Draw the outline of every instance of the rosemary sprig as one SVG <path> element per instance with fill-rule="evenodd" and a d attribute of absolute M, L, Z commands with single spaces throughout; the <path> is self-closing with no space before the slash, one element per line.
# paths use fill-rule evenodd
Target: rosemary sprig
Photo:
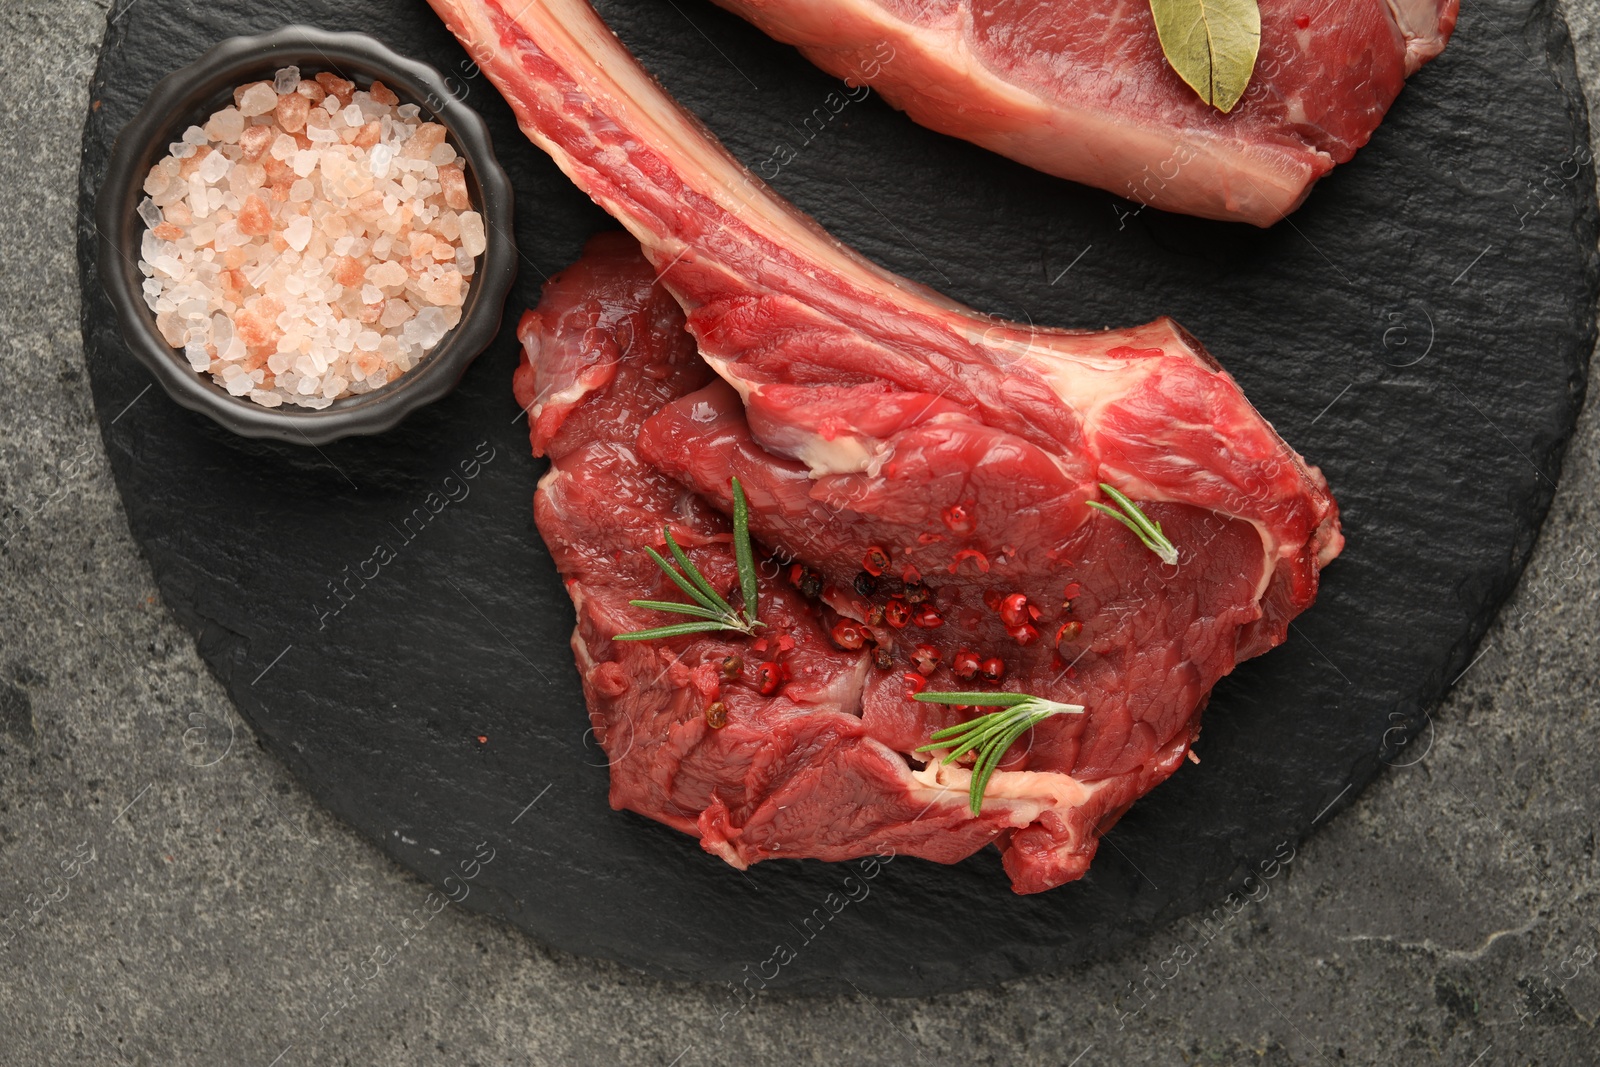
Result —
<path fill-rule="evenodd" d="M 1120 511 L 1097 501 L 1087 501 L 1088 506 L 1096 509 L 1123 523 L 1139 537 L 1143 544 L 1156 554 L 1165 564 L 1176 565 L 1178 558 L 1177 550 L 1162 532 L 1160 524 L 1149 519 L 1135 503 L 1110 484 L 1100 482 L 1100 487 L 1117 505 Z"/>
<path fill-rule="evenodd" d="M 923 692 L 913 695 L 917 701 L 950 705 L 992 706 L 1000 709 L 933 733 L 930 743 L 915 750 L 925 752 L 949 748 L 948 753 L 941 762 L 947 764 L 976 749 L 977 757 L 972 768 L 969 801 L 974 816 L 980 813 L 985 788 L 1004 754 L 1021 735 L 1044 720 L 1058 714 L 1083 714 L 1084 707 L 1020 693 L 980 692 Z"/>
<path fill-rule="evenodd" d="M 758 589 L 748 526 L 748 504 L 737 477 L 732 479 L 735 560 L 740 579 L 743 613 L 736 610 L 707 580 L 677 543 L 668 527 L 662 527 L 665 543 L 676 563 L 676 567 L 652 547 L 646 545 L 645 550 L 664 573 L 691 599 L 692 603 L 646 600 L 630 600 L 632 606 L 689 616 L 700 621 L 680 623 L 618 635 L 613 640 L 626 641 L 661 639 L 695 633 L 728 630 L 749 634 L 766 625 L 758 620 Z"/>
<path fill-rule="evenodd" d="M 751 628 L 757 625 L 757 602 L 758 594 L 757 577 L 748 530 L 748 504 L 737 477 L 732 477 L 731 482 L 733 502 L 734 545 L 736 565 L 740 578 L 744 617 Z"/>

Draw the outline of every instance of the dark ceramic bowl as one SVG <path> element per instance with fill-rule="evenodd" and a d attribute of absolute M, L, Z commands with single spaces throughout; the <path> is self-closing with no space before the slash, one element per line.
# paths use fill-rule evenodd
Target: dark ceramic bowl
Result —
<path fill-rule="evenodd" d="M 494 156 L 486 127 L 477 114 L 452 96 L 443 78 L 433 68 L 400 56 L 369 36 L 292 26 L 269 34 L 225 40 L 186 67 L 164 78 L 117 138 L 97 201 L 100 279 L 116 311 L 127 346 L 180 405 L 202 413 L 238 434 L 319 445 L 341 437 L 386 432 L 412 411 L 449 393 L 498 331 L 508 290 L 515 276 L 517 254 L 512 237 L 512 192 L 506 175 Z M 235 87 L 256 80 L 271 80 L 275 70 L 297 64 L 307 77 L 326 70 L 366 87 L 375 77 L 449 131 L 448 140 L 466 160 L 468 191 L 485 224 L 486 249 L 478 258 L 459 323 L 411 370 L 373 392 L 337 400 L 322 410 L 264 407 L 245 397 L 234 397 L 188 363 L 160 334 L 140 288 L 144 279 L 137 265 L 145 225 L 136 212 L 146 175 L 190 125 L 203 125 L 209 114 L 231 102 Z"/>

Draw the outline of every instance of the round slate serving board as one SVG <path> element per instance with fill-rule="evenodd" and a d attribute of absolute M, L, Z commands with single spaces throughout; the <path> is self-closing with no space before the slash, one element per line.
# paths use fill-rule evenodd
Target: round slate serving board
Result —
<path fill-rule="evenodd" d="M 240 440 L 170 402 L 124 349 L 95 275 L 90 224 L 80 234 L 86 349 L 102 431 L 133 530 L 169 603 L 257 732 L 323 802 L 424 879 L 564 950 L 613 958 L 666 977 L 740 981 L 759 972 L 771 985 L 918 994 L 1007 979 L 1100 955 L 1217 899 L 1330 817 L 1389 761 L 1462 669 L 1531 551 L 1582 396 L 1594 330 L 1596 213 L 1586 121 L 1565 26 L 1532 0 L 1474 0 L 1448 52 L 1414 79 L 1369 147 L 1318 187 L 1306 208 L 1270 231 L 1169 216 L 1047 177 L 917 127 L 873 98 L 837 107 L 839 83 L 703 0 L 607 0 L 600 11 L 649 67 L 740 156 L 847 242 L 889 267 L 994 314 L 1056 326 L 1132 325 L 1169 312 L 1204 340 L 1291 444 L 1324 469 L 1342 505 L 1349 545 L 1284 647 L 1244 665 L 1216 690 L 1197 749 L 1204 764 L 1185 767 L 1121 820 L 1083 881 L 1035 897 L 1012 896 L 992 851 L 950 868 L 898 857 L 845 897 L 845 865 L 771 861 L 739 874 L 678 833 L 607 806 L 605 758 L 590 734 L 568 643 L 572 611 L 530 519 L 537 464 L 510 389 L 516 316 L 594 231 L 613 225 L 519 135 L 503 102 L 419 1 L 140 0 L 113 13 L 92 89 L 80 185 L 87 220 L 112 139 L 157 79 L 225 37 L 297 22 L 364 31 L 443 70 L 488 121 L 514 185 L 522 271 L 500 338 L 454 394 L 385 436 L 313 448 Z"/>

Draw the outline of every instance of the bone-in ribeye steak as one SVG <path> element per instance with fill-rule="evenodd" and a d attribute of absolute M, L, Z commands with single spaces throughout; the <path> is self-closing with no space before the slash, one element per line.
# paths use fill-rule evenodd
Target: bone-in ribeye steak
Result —
<path fill-rule="evenodd" d="M 1111 821 L 1182 762 L 1213 684 L 1239 661 L 1282 642 L 1291 619 L 1315 599 L 1319 571 L 1342 547 L 1335 504 L 1321 476 L 1286 445 L 1211 358 L 1170 320 L 1099 333 L 1003 326 L 859 258 L 743 169 L 660 89 L 581 0 L 435 0 L 436 8 L 513 106 L 526 133 L 638 240 L 643 256 L 616 237 L 598 239 L 582 262 L 553 281 L 521 330 L 528 357 L 516 380 L 535 446 L 554 462 L 536 497 L 536 518 L 578 609 L 573 644 L 591 712 L 612 760 L 612 801 L 699 836 L 704 847 L 739 867 L 769 857 L 842 859 L 882 847 L 950 863 L 995 842 L 1017 892 L 1040 891 L 1081 876 Z M 727 524 L 733 475 L 744 485 L 766 571 L 760 584 L 766 644 L 730 634 L 618 643 L 615 635 L 677 620 L 626 604 L 632 598 L 679 599 L 645 554 L 669 524 L 704 573 L 724 591 L 736 585 Z M 912 754 L 933 732 L 972 713 L 910 701 L 905 673 L 924 665 L 930 689 L 971 689 L 952 668 L 972 653 L 1006 689 L 1086 706 L 1086 715 L 1050 718 L 1017 743 L 989 784 L 979 817 L 967 808 L 968 769 Z M 1180 549 L 1176 566 L 1166 566 L 1125 527 L 1090 508 L 1106 481 L 1138 500 Z M 838 620 L 864 623 L 871 639 L 852 651 L 831 640 Z M 768 659 L 788 674 L 776 692 L 763 696 L 756 665 Z M 890 558 L 877 582 L 860 580 L 872 548 Z M 1021 625 L 997 609 L 1018 593 L 1031 609 Z M 714 730 L 704 714 L 714 700 L 727 707 L 727 726 Z M 745 663 L 735 679 L 721 679 L 723 660 L 736 653 Z"/>
<path fill-rule="evenodd" d="M 1298 206 L 1315 182 L 1367 142 L 1410 75 L 1443 50 L 1456 22 L 1458 0 L 1261 0 L 1261 44 L 1257 66 L 1244 97 L 1227 115 L 1216 110 L 1185 85 L 1163 56 L 1147 0 L 715 0 L 853 85 L 869 84 L 923 126 L 968 140 L 1043 171 L 1106 189 L 1140 203 L 1202 216 L 1271 225 Z"/>

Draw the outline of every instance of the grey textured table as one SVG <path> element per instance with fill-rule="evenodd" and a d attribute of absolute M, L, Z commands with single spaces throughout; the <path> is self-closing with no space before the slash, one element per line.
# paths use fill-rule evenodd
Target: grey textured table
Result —
<path fill-rule="evenodd" d="M 11 399 L 0 438 L 0 914 L 19 913 L 0 933 L 0 1064 L 519 1064 L 1012 1063 L 1086 1067 L 1142 1063 L 1590 1064 L 1600 1061 L 1600 861 L 1596 861 L 1595 636 L 1600 629 L 1600 422 L 1591 403 L 1569 452 L 1552 512 L 1520 588 L 1427 732 L 1355 806 L 1326 825 L 1258 892 L 1099 965 L 995 989 L 920 1001 L 763 995 L 735 1017 L 727 989 L 657 983 L 612 965 L 550 953 L 513 931 L 447 908 L 323 1027 L 318 1021 L 349 966 L 359 970 L 428 891 L 323 812 L 259 749 L 164 608 L 126 530 L 84 384 L 73 251 L 76 165 L 83 108 L 106 11 L 82 0 L 6 0 L 0 36 L 0 230 L 9 253 L 0 274 L 0 340 Z M 1568 7 L 1589 99 L 1600 98 L 1600 8 L 1586 2 Z M 1198 952 L 1173 952 L 1179 936 Z"/>

